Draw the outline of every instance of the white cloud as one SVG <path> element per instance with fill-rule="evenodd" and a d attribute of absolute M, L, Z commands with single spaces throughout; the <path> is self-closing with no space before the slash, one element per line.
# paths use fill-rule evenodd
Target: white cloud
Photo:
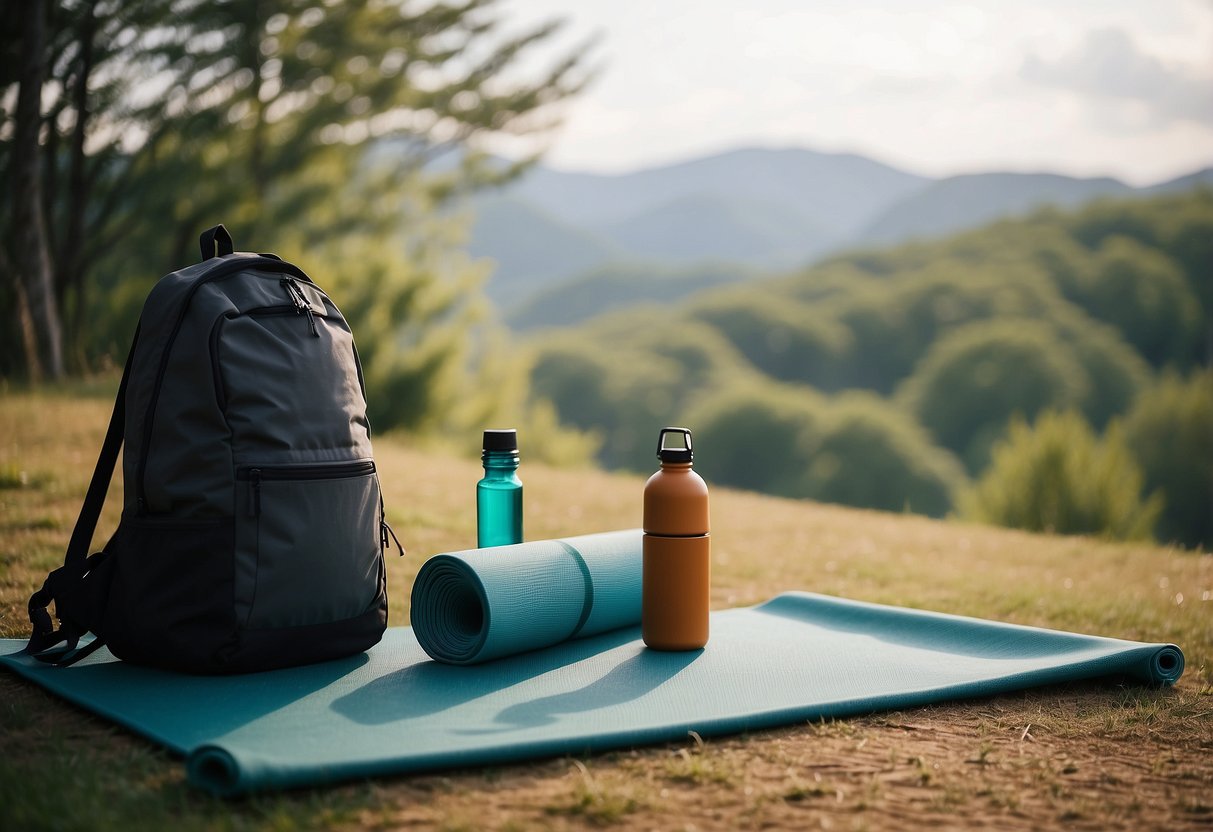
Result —
<path fill-rule="evenodd" d="M 1197 87 L 1213 76 L 1213 2 L 1201 0 L 917 0 L 912 4 L 896 0 L 749 0 L 746 4 L 705 0 L 578 0 L 508 0 L 504 10 L 522 22 L 569 16 L 572 40 L 596 30 L 604 35 L 598 53 L 606 68 L 599 80 L 566 110 L 566 124 L 553 140 L 548 161 L 564 167 L 619 171 L 744 145 L 791 145 L 865 153 L 912 170 L 939 175 L 980 169 L 1051 170 L 1089 175 L 1114 174 L 1135 182 L 1151 182 L 1213 162 L 1213 119 L 1200 119 Z M 1092 31 L 1132 32 L 1131 43 L 1089 42 Z M 1117 66 L 1107 51 L 1132 62 L 1129 69 Z"/>
<path fill-rule="evenodd" d="M 1190 120 L 1213 124 L 1213 74 L 1202 74 L 1197 67 L 1186 64 L 1169 64 L 1151 55 L 1143 54 L 1126 31 L 1114 28 L 1102 28 L 1089 31 L 1078 49 L 1058 59 L 1048 60 L 1030 52 L 1021 68 L 1021 77 L 1030 82 L 1093 97 L 1104 102 L 1137 102 L 1161 124 L 1174 120 Z"/>

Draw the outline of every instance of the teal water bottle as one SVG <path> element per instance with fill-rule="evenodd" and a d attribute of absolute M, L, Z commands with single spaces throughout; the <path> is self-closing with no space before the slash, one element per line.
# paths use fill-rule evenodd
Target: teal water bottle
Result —
<path fill-rule="evenodd" d="M 519 459 L 516 430 L 484 430 L 482 458 L 485 475 L 477 484 L 477 546 L 481 548 L 521 543 L 523 539 L 522 497 L 524 488 L 517 474 Z"/>

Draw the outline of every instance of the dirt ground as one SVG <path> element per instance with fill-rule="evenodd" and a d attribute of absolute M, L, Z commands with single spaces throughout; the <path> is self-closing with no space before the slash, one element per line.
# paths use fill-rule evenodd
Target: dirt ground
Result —
<path fill-rule="evenodd" d="M 473 828 L 579 828 L 588 824 L 640 829 L 892 829 L 916 826 L 947 828 L 1036 829 L 1059 826 L 1078 829 L 1213 828 L 1213 737 L 1193 742 L 1188 726 L 1172 732 L 1147 720 L 1130 720 L 1108 737 L 1054 729 L 1048 725 L 1104 706 L 1105 691 L 1055 689 L 1049 692 L 764 732 L 756 735 L 699 742 L 691 736 L 684 746 L 500 769 L 490 773 L 420 778 L 381 787 L 386 806 L 378 818 L 364 817 L 369 826 L 394 828 L 439 825 Z M 1047 711 L 1046 723 L 1033 721 Z"/>

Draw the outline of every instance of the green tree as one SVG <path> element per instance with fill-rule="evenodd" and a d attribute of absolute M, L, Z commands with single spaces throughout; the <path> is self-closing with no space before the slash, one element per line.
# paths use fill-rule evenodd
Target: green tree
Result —
<path fill-rule="evenodd" d="M 944 516 L 953 506 L 953 496 L 967 482 L 963 468 L 950 453 L 935 446 L 922 428 L 886 401 L 870 394 L 853 392 L 831 401 L 822 429 L 821 439 L 814 449 L 806 470 L 805 493 L 817 500 L 889 511 L 911 511 L 932 516 Z"/>
<path fill-rule="evenodd" d="M 791 497 L 806 497 L 805 474 L 815 448 L 820 442 L 822 425 L 825 415 L 823 397 L 807 389 L 796 389 L 763 381 L 733 388 L 703 401 L 687 415 L 685 421 L 694 432 L 698 453 L 696 466 L 709 481 L 755 491 Z"/>
<path fill-rule="evenodd" d="M 1097 430 L 1102 430 L 1112 419 L 1125 413 L 1142 390 L 1148 386 L 1151 375 L 1150 368 L 1139 354 L 1123 340 L 1115 328 L 1080 315 L 1074 320 L 1059 325 L 1063 337 L 1089 378 L 1089 383 L 1080 404 L 1083 414 Z"/>
<path fill-rule="evenodd" d="M 15 185 L 11 200 L 0 201 L 0 274 L 0 303 L 14 315 L 19 327 L 0 329 L 0 375 L 37 376 L 39 356 L 18 342 L 34 336 L 46 352 L 59 353 L 58 363 L 65 369 L 82 369 L 80 334 L 87 319 L 86 267 L 113 239 L 102 232 L 111 221 L 112 197 L 120 188 L 123 147 L 134 137 L 152 129 L 151 113 L 129 98 L 142 73 L 134 66 L 140 32 L 170 13 L 171 0 L 32 0 L 0 6 L 0 168 Z M 35 303 L 31 304 L 21 280 L 29 276 L 29 260 L 34 258 L 46 290 L 39 289 Z"/>
<path fill-rule="evenodd" d="M 1089 383 L 1086 372 L 1050 326 L 1034 321 L 1000 319 L 993 322 L 974 324 L 955 330 L 934 344 L 896 396 L 941 445 L 961 456 L 971 474 L 983 469 L 988 461 L 992 443 L 1003 433 L 1011 416 L 1017 413 L 1031 419 L 1044 409 L 1063 409 L 1079 404 L 1086 395 Z"/>
<path fill-rule="evenodd" d="M 1181 269 L 1189 288 L 1199 300 L 1204 342 L 1200 359 L 1206 366 L 1213 362 L 1213 270 L 1208 266 L 1213 260 L 1213 188 L 1205 186 L 1187 193 L 1173 194 L 1149 200 L 1112 201 L 1101 200 L 1064 219 L 1064 226 L 1071 236 L 1092 251 L 1097 251 L 1114 237 L 1130 239 L 1147 248 L 1163 252 Z"/>
<path fill-rule="evenodd" d="M 1104 241 L 1097 254 L 1095 271 L 1084 304 L 1093 316 L 1118 328 L 1128 342 L 1156 367 L 1171 363 L 1181 367 L 1188 366 L 1198 353 L 1201 319 L 1201 309 L 1199 301 L 1174 262 L 1160 251 L 1149 249 L 1127 237 L 1115 236 Z"/>
<path fill-rule="evenodd" d="M 549 38 L 559 26 L 552 22 L 515 35 L 504 34 L 504 22 L 491 0 L 406 6 L 401 0 L 330 3 L 302 0 L 250 3 L 239 0 L 186 0 L 175 7 L 168 28 L 146 52 L 145 60 L 168 74 L 162 107 L 181 114 L 170 130 L 149 138 L 144 158 L 150 173 L 165 174 L 165 164 L 195 172 L 189 193 L 175 193 L 170 217 L 182 233 L 170 236 L 169 262 L 176 264 L 187 254 L 196 227 L 221 210 L 256 239 L 264 238 L 311 206 L 329 199 L 328 189 L 299 175 L 318 165 L 340 165 L 344 174 L 370 196 L 389 194 L 397 183 L 411 179 L 436 155 L 486 134 L 524 132 L 547 124 L 546 106 L 574 92 L 584 79 L 573 53 L 530 80 L 513 70 L 532 46 Z M 471 152 L 449 174 L 421 178 L 437 196 L 500 175 Z M 368 223 L 354 215 L 325 230 L 334 235 Z M 373 149 L 380 162 L 369 176 L 366 151 Z"/>
<path fill-rule="evenodd" d="M 555 406 L 561 422 L 580 429 L 604 432 L 614 426 L 613 412 L 616 405 L 608 398 L 607 390 L 611 369 L 603 354 L 591 346 L 568 342 L 545 345 L 539 348 L 532 364 L 530 381 L 532 397 L 549 401 Z"/>
<path fill-rule="evenodd" d="M 53 275 L 43 205 L 43 182 L 40 173 L 39 137 L 42 129 L 41 108 L 44 82 L 46 78 L 47 13 L 49 5 L 45 0 L 32 0 L 26 3 L 7 6 L 3 12 L 5 25 L 4 78 L 16 91 L 12 117 L 3 119 L 11 129 L 11 150 L 6 153 L 9 209 L 5 216 L 8 220 L 0 266 L 15 307 L 28 374 L 34 381 L 40 380 L 44 372 L 52 378 L 60 378 L 64 372 L 59 305 L 53 286 Z"/>
<path fill-rule="evenodd" d="M 1141 494 L 1142 474 L 1128 450 L 1119 426 L 1112 424 L 1101 440 L 1077 411 L 1070 411 L 1045 411 L 1032 427 L 1019 415 L 1012 420 L 1009 435 L 994 446 L 992 464 L 962 501 L 964 516 L 983 522 L 1035 531 L 1065 534 L 1092 534 L 1118 539 L 1148 539 L 1162 508 L 1162 498 L 1156 494 L 1143 501 Z"/>
<path fill-rule="evenodd" d="M 847 373 L 848 385 L 887 394 L 910 374 L 932 344 L 952 330 L 978 320 L 1011 316 L 1049 319 L 1060 299 L 1038 274 L 1020 267 L 1012 268 L 975 267 L 945 256 L 920 269 L 906 269 L 895 278 L 820 307 L 819 313 L 837 318 L 849 328 L 853 341 Z"/>
<path fill-rule="evenodd" d="M 562 423 L 593 435 L 602 440 L 597 458 L 604 466 L 639 471 L 650 469 L 658 428 L 675 422 L 679 406 L 680 367 L 675 361 L 630 348 L 606 351 L 585 340 L 568 338 L 546 343 L 539 347 L 531 369 L 530 382 L 532 399 L 551 402 Z"/>
<path fill-rule="evenodd" d="M 90 323 L 87 358 L 95 365 L 123 356 L 143 297 L 156 277 L 189 262 L 197 231 L 220 220 L 228 224 L 245 247 L 276 252 L 308 268 L 346 310 L 365 355 L 378 427 L 435 425 L 438 412 L 486 413 L 488 385 L 457 384 L 457 376 L 480 377 L 495 357 L 484 347 L 496 338 L 478 310 L 480 271 L 459 253 L 459 227 L 438 215 L 452 197 L 516 174 L 527 163 L 501 168 L 480 151 L 484 138 L 545 129 L 553 124 L 550 105 L 577 91 L 585 80 L 581 49 L 523 71 L 535 44 L 551 41 L 557 22 L 510 33 L 493 0 L 409 4 L 401 0 L 264 0 L 65 0 L 56 10 L 42 60 L 58 92 L 45 116 L 36 179 L 87 183 L 82 200 L 68 186 L 48 189 L 47 217 L 68 217 L 64 239 L 75 239 L 80 253 L 61 260 L 74 282 L 74 333 Z M 5 106 L 13 99 L 16 38 L 6 24 L 0 55 Z M 76 175 L 77 145 L 85 155 L 83 180 Z M 71 232 L 76 205 L 86 221 Z M 12 156 L 0 129 L 0 155 Z M 16 14 L 6 5 L 4 23 Z"/>
<path fill-rule="evenodd" d="M 708 324 L 675 316 L 661 307 L 650 306 L 603 318 L 596 324 L 580 331 L 582 337 L 595 341 L 608 353 L 612 344 L 627 344 L 629 348 L 671 363 L 677 374 L 670 381 L 675 410 L 683 411 L 702 395 L 710 395 L 715 389 L 741 383 L 759 375 L 720 332 Z"/>
<path fill-rule="evenodd" d="M 1206 332 L 1211 338 L 1208 346 L 1213 347 L 1213 270 L 1209 264 L 1213 262 L 1213 188 L 1204 188 L 1185 200 L 1158 206 L 1159 213 L 1165 214 L 1169 221 L 1163 231 L 1160 247 L 1182 268 L 1192 289 L 1200 300 L 1204 316 Z M 1205 353 L 1204 360 L 1206 365 L 1213 364 L 1213 353 Z"/>
<path fill-rule="evenodd" d="M 831 400 L 803 388 L 765 383 L 748 385 L 705 400 L 690 412 L 685 421 L 694 429 L 703 460 L 696 464 L 711 481 L 767 493 L 883 510 L 911 510 L 940 517 L 952 507 L 952 494 L 966 481 L 962 468 L 950 454 L 932 445 L 923 430 L 886 401 L 869 394 L 847 394 Z"/>
<path fill-rule="evenodd" d="M 1141 393 L 1125 420 L 1125 431 L 1127 442 L 1144 473 L 1144 485 L 1147 490 L 1161 493 L 1166 501 L 1158 526 L 1158 537 L 1165 542 L 1177 542 L 1186 546 L 1213 549 L 1213 374 L 1206 371 L 1192 375 L 1186 382 L 1173 374 L 1166 375 L 1155 387 Z"/>
<path fill-rule="evenodd" d="M 807 384 L 822 390 L 838 389 L 847 352 L 851 345 L 851 336 L 845 326 L 813 313 L 808 305 L 770 294 L 731 289 L 718 291 L 692 303 L 686 314 L 692 319 L 715 327 L 758 370 L 777 380 Z"/>

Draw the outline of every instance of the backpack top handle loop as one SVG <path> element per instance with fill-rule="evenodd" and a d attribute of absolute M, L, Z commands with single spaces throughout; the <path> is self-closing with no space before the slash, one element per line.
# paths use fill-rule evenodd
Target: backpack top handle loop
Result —
<path fill-rule="evenodd" d="M 228 255 L 234 252 L 233 238 L 223 224 L 219 224 L 203 232 L 199 238 L 200 251 L 203 261 L 208 260 L 214 257 Z"/>

